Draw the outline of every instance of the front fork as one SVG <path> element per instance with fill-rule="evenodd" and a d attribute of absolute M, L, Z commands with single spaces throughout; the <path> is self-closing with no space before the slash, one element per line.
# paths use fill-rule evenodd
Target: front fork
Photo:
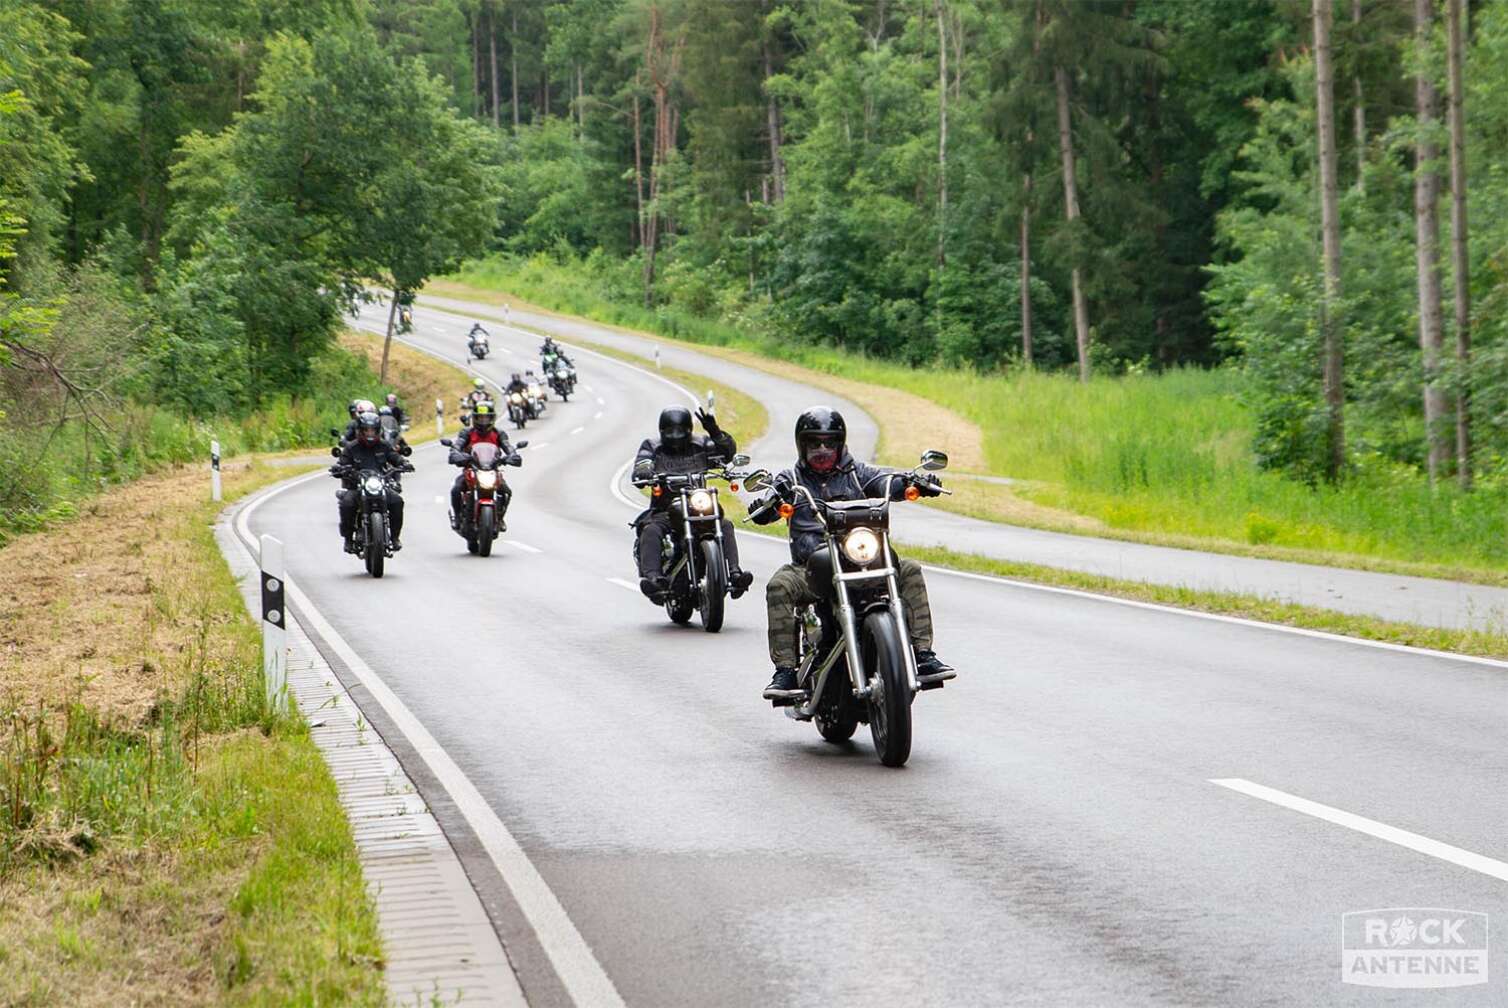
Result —
<path fill-rule="evenodd" d="M 838 618 L 844 635 L 845 647 L 855 688 L 855 695 L 862 698 L 869 697 L 868 671 L 862 660 L 855 612 L 850 602 L 847 583 L 837 577 L 841 569 L 838 557 L 838 544 L 829 537 L 829 545 L 833 558 L 834 582 L 838 604 Z M 896 625 L 905 664 L 909 691 L 914 696 L 919 689 L 917 665 L 909 634 L 909 627 L 900 593 L 898 581 L 898 564 L 891 548 L 888 531 L 882 534 L 882 555 L 891 558 L 890 571 L 886 576 L 888 595 L 888 608 Z"/>

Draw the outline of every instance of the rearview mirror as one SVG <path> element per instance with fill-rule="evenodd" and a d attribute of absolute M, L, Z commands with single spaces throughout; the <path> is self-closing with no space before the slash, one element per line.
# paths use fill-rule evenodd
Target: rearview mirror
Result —
<path fill-rule="evenodd" d="M 942 470 L 948 466 L 948 457 L 946 453 L 938 450 L 927 450 L 921 455 L 920 468 L 930 471 Z"/>
<path fill-rule="evenodd" d="M 451 438 L 441 438 L 439 443 L 444 446 L 449 447 L 453 445 L 453 442 Z"/>
<path fill-rule="evenodd" d="M 641 459 L 635 462 L 633 470 L 635 476 L 641 478 L 645 478 L 654 475 L 654 464 L 652 460 L 648 459 Z"/>
<path fill-rule="evenodd" d="M 740 468 L 749 464 L 751 460 L 749 455 L 741 453 L 737 453 L 732 458 L 729 465 L 735 468 Z"/>
<path fill-rule="evenodd" d="M 336 447 L 332 447 L 330 450 L 331 455 L 336 458 L 340 458 L 342 453 L 340 448 Z"/>
<path fill-rule="evenodd" d="M 758 470 L 747 475 L 744 479 L 744 485 L 747 490 L 757 492 L 767 490 L 771 485 L 771 476 L 767 470 Z"/>
<path fill-rule="evenodd" d="M 339 438 L 342 434 L 342 431 L 337 428 L 331 427 L 329 433 L 330 431 L 331 436 Z"/>
<path fill-rule="evenodd" d="M 528 446 L 530 442 L 526 439 L 520 440 L 514 443 L 514 447 L 517 449 L 521 449 Z"/>

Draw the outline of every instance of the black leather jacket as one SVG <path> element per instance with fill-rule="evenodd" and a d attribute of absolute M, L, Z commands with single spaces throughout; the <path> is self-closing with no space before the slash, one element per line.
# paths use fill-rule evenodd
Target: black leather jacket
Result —
<path fill-rule="evenodd" d="M 351 471 L 342 476 L 342 484 L 347 488 L 355 487 L 360 473 L 369 470 L 381 472 L 390 467 L 401 471 L 408 467 L 407 460 L 392 447 L 379 440 L 375 445 L 367 445 L 358 440 L 344 444 L 337 465 L 350 467 Z"/>
<path fill-rule="evenodd" d="M 725 431 L 719 430 L 716 435 L 703 437 L 693 436 L 689 448 L 682 452 L 669 452 L 659 439 L 644 439 L 636 455 L 635 462 L 647 459 L 653 461 L 656 473 L 687 474 L 704 472 L 731 459 L 737 450 L 736 440 Z M 670 507 L 670 496 L 651 497 L 650 510 L 660 511 Z"/>
<path fill-rule="evenodd" d="M 879 467 L 856 461 L 845 449 L 834 469 L 827 473 L 818 473 L 808 468 L 803 461 L 775 476 L 775 483 L 799 484 L 806 487 L 817 499 L 824 501 L 840 501 L 882 496 L 885 492 L 885 477 L 900 470 Z M 796 507 L 789 523 L 791 557 L 794 563 L 803 565 L 811 554 L 824 544 L 823 523 L 799 493 L 790 501 Z M 772 506 L 761 512 L 757 508 L 772 499 L 770 493 L 752 508 L 754 524 L 772 524 L 779 518 L 778 509 Z M 904 500 L 905 481 L 897 480 L 891 486 L 890 499 Z"/>

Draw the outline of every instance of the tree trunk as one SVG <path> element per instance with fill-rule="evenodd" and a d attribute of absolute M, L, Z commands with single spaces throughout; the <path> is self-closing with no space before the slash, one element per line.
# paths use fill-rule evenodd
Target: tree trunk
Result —
<path fill-rule="evenodd" d="M 386 385 L 390 348 L 394 332 L 396 312 L 398 302 L 399 292 L 395 285 L 392 289 L 392 295 L 387 323 L 380 368 L 379 383 Z"/>
<path fill-rule="evenodd" d="M 543 116 L 548 116 L 550 113 L 550 100 L 548 70 L 542 71 L 542 94 L 541 107 Z"/>
<path fill-rule="evenodd" d="M 1030 227 L 1032 176 L 1027 172 L 1024 182 L 1024 195 L 1020 225 L 1020 289 L 1023 362 L 1028 369 L 1033 368 L 1032 304 L 1030 286 Z"/>
<path fill-rule="evenodd" d="M 938 230 L 936 258 L 939 265 L 945 263 L 948 198 L 947 185 L 947 93 L 948 89 L 947 70 L 947 42 L 945 26 L 945 11 L 942 0 L 935 0 L 934 11 L 936 15 L 939 44 L 938 67 L 939 95 L 939 133 L 938 156 L 939 177 L 938 188 Z"/>
<path fill-rule="evenodd" d="M 1343 368 L 1342 329 L 1337 318 L 1340 293 L 1340 230 L 1338 213 L 1336 132 L 1334 118 L 1334 81 L 1331 48 L 1332 0 L 1312 0 L 1316 75 L 1316 96 L 1320 177 L 1324 288 L 1321 304 L 1321 321 L 1323 332 L 1323 380 L 1327 419 L 1327 452 L 1326 475 L 1332 481 L 1339 477 L 1344 467 Z"/>
<path fill-rule="evenodd" d="M 1470 349 L 1470 273 L 1468 219 L 1468 190 L 1465 159 L 1463 66 L 1464 53 L 1463 22 L 1465 14 L 1461 0 L 1447 0 L 1449 105 L 1448 114 L 1450 137 L 1450 168 L 1452 199 L 1452 262 L 1454 278 L 1454 315 L 1458 377 L 1456 385 L 1456 461 L 1458 482 L 1463 489 L 1470 489 L 1473 483 L 1473 460 L 1470 409 L 1471 396 Z"/>
<path fill-rule="evenodd" d="M 1055 68 L 1058 128 L 1061 154 L 1066 216 L 1070 223 L 1079 218 L 1076 178 L 1076 163 L 1073 149 L 1069 100 L 1069 83 L 1067 69 L 1060 65 Z M 1080 381 L 1087 382 L 1090 373 L 1089 354 L 1089 324 L 1080 268 L 1076 262 L 1071 271 L 1072 298 Z"/>
<path fill-rule="evenodd" d="M 513 130 L 517 131 L 520 125 L 520 118 L 517 61 L 518 29 L 517 8 L 516 3 L 511 12 L 511 33 L 509 42 L 510 54 L 510 74 Z"/>
<path fill-rule="evenodd" d="M 496 127 L 500 126 L 499 106 L 499 77 L 497 55 L 497 35 L 495 23 L 495 11 L 489 9 L 489 32 L 491 91 L 491 108 L 492 124 Z"/>
<path fill-rule="evenodd" d="M 1358 190 L 1365 191 L 1364 175 L 1366 148 L 1366 116 L 1363 85 L 1359 68 L 1353 78 L 1354 104 L 1353 121 L 1357 168 L 1356 185 Z M 1352 0 L 1351 15 L 1353 26 L 1359 26 L 1354 36 L 1359 36 L 1359 29 L 1362 19 L 1362 9 L 1361 0 Z"/>
<path fill-rule="evenodd" d="M 763 76 L 766 89 L 766 100 L 767 128 L 770 152 L 770 180 L 773 190 L 771 198 L 777 203 L 783 200 L 785 189 L 785 171 L 781 150 L 781 123 L 779 106 L 775 98 L 768 91 L 768 82 L 773 75 L 772 62 L 769 41 L 766 37 L 762 42 Z"/>
<path fill-rule="evenodd" d="M 1441 475 L 1448 461 L 1448 450 L 1443 423 L 1446 406 L 1444 391 L 1439 382 L 1440 357 L 1443 346 L 1442 291 L 1439 258 L 1438 209 L 1440 178 L 1434 164 L 1440 154 L 1431 134 L 1437 121 L 1437 92 L 1426 70 L 1415 79 L 1416 116 L 1419 133 L 1416 148 L 1414 199 L 1416 226 L 1416 258 L 1419 316 L 1419 335 L 1423 367 L 1423 401 L 1426 430 L 1427 472 L 1432 483 Z M 1432 26 L 1433 0 L 1415 0 L 1415 35 L 1421 47 L 1427 44 Z"/>
<path fill-rule="evenodd" d="M 641 101 L 638 89 L 638 81 L 636 77 L 633 105 L 634 178 L 637 210 L 635 231 L 637 244 L 642 248 L 644 243 L 644 196 L 643 179 Z"/>
<path fill-rule="evenodd" d="M 478 9 L 474 18 L 470 18 L 472 49 L 472 62 L 473 106 L 474 114 L 480 119 L 482 112 L 481 89 L 480 40 L 480 9 Z"/>

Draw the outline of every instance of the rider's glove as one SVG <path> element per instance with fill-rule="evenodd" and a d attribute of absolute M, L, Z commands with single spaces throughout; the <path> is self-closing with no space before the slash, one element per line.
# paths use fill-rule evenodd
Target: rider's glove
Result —
<path fill-rule="evenodd" d="M 415 468 L 412 463 L 405 462 L 398 467 L 400 472 L 414 472 Z"/>
<path fill-rule="evenodd" d="M 788 499 L 794 491 L 794 481 L 788 473 L 782 472 L 773 479 L 772 489 L 775 495 L 782 499 Z"/>
<path fill-rule="evenodd" d="M 714 414 L 704 409 L 699 409 L 696 414 L 696 417 L 706 432 L 711 436 L 715 436 L 721 431 L 717 420 Z"/>
<path fill-rule="evenodd" d="M 522 466 L 522 458 L 519 454 L 515 453 L 509 456 L 507 460 L 507 464 L 513 466 Z"/>
<path fill-rule="evenodd" d="M 328 472 L 333 476 L 340 476 L 344 474 L 345 467 L 337 464 L 329 467 Z"/>
<path fill-rule="evenodd" d="M 933 474 L 929 474 L 916 481 L 917 488 L 923 496 L 930 497 L 939 497 L 942 493 L 941 480 Z"/>

